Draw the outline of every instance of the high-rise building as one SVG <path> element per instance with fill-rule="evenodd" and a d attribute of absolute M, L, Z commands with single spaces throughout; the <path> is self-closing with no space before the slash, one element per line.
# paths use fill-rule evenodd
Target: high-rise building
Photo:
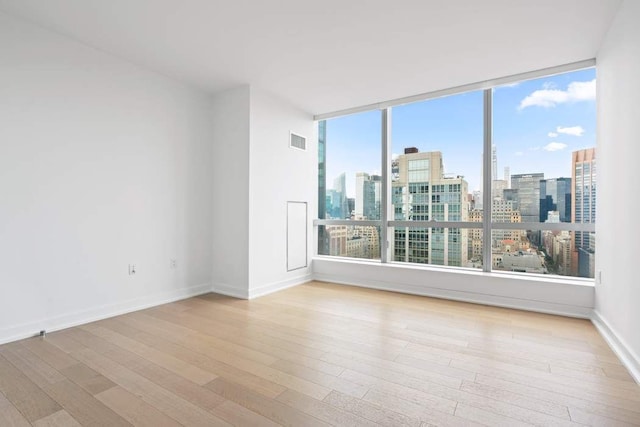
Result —
<path fill-rule="evenodd" d="M 377 175 L 370 175 L 363 172 L 356 173 L 356 187 L 355 210 L 355 215 L 356 219 L 380 220 L 381 185 L 381 176 Z"/>
<path fill-rule="evenodd" d="M 551 179 L 544 179 L 540 181 L 540 222 L 547 222 L 549 211 L 557 211 L 561 222 L 571 222 L 571 205 L 572 201 L 571 178 L 555 178 Z"/>
<path fill-rule="evenodd" d="M 334 181 L 333 189 L 332 196 L 333 194 L 332 207 L 332 217 L 338 219 L 344 219 L 350 217 L 350 211 L 349 209 L 346 191 L 346 177 L 345 173 L 341 173 Z"/>
<path fill-rule="evenodd" d="M 571 223 L 595 223 L 596 219 L 596 148 L 589 148 L 572 152 L 572 168 L 573 188 L 571 200 L 572 208 Z M 595 239 L 594 233 L 575 231 L 573 241 L 573 271 L 582 277 L 594 277 L 594 268 L 593 264 L 595 249 L 595 242 L 591 242 Z"/>
<path fill-rule="evenodd" d="M 398 157 L 398 178 L 392 184 L 392 198 L 394 209 L 394 220 L 436 221 L 467 221 L 469 212 L 468 191 L 468 183 L 461 177 L 445 178 L 441 152 L 418 152 L 405 150 L 405 154 Z M 468 229 L 450 228 L 395 227 L 392 252 L 394 260 L 398 261 L 456 266 L 466 266 L 468 254 Z"/>
<path fill-rule="evenodd" d="M 528 174 L 517 174 L 511 175 L 511 190 L 517 190 L 516 196 L 517 200 L 517 207 L 521 214 L 522 222 L 539 222 L 540 218 L 540 181 L 544 179 L 544 173 L 530 173 Z"/>
<path fill-rule="evenodd" d="M 350 226 L 332 225 L 326 227 L 325 233 L 327 237 L 327 252 L 321 254 L 326 255 L 370 259 L 380 259 L 380 247 L 379 228 L 374 226 Z"/>
<path fill-rule="evenodd" d="M 496 226 L 492 232 L 491 241 L 492 252 L 497 252 L 501 253 L 507 251 L 520 250 L 524 241 L 523 231 L 519 230 L 508 230 L 500 229 Z M 514 208 L 513 202 L 498 198 L 492 200 L 492 222 L 497 223 L 521 223 L 521 218 L 520 212 Z M 480 228 L 469 230 L 470 244 L 469 242 L 471 260 L 482 260 L 482 250 L 483 230 Z M 482 222 L 484 215 L 483 210 L 474 210 L 470 212 L 469 219 L 470 222 Z"/>

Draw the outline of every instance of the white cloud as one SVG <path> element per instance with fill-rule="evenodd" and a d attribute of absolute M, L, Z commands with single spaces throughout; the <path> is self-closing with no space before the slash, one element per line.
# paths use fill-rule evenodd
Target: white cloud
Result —
<path fill-rule="evenodd" d="M 556 129 L 557 133 L 565 134 L 567 135 L 578 136 L 578 137 L 583 135 L 585 131 L 581 126 L 566 127 L 562 127 L 558 126 Z"/>
<path fill-rule="evenodd" d="M 594 100 L 596 92 L 596 78 L 590 81 L 580 82 L 571 82 L 565 90 L 556 89 L 545 83 L 544 88 L 533 92 L 522 100 L 518 108 L 520 110 L 532 106 L 536 106 L 548 108 L 554 107 L 559 104 L 583 101 Z"/>
<path fill-rule="evenodd" d="M 516 153 L 515 151 L 515 156 L 523 156 L 524 154 L 525 153 L 521 151 L 517 151 Z"/>
<path fill-rule="evenodd" d="M 556 142 L 552 142 L 543 147 L 544 150 L 552 152 L 555 151 L 559 151 L 565 149 L 567 146 L 567 144 Z"/>
<path fill-rule="evenodd" d="M 557 137 L 558 135 L 558 133 L 554 132 L 549 132 L 548 135 L 548 137 L 553 138 Z"/>

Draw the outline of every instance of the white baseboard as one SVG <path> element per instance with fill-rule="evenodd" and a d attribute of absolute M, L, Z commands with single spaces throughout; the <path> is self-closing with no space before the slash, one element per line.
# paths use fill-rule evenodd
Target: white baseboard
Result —
<path fill-rule="evenodd" d="M 229 296 L 241 299 L 249 299 L 249 295 L 247 289 L 239 289 L 230 285 L 222 283 L 215 283 L 214 281 L 211 291 L 218 294 Z"/>
<path fill-rule="evenodd" d="M 272 293 L 299 285 L 313 280 L 313 274 L 305 274 L 307 275 L 295 277 L 285 280 L 268 284 L 249 290 L 249 299 L 257 298 Z"/>
<path fill-rule="evenodd" d="M 638 384 L 640 384 L 640 357 L 636 354 L 631 349 L 602 316 L 594 309 L 591 320 L 592 322 L 608 344 L 624 365 Z"/>
<path fill-rule="evenodd" d="M 447 289 L 434 288 L 422 285 L 403 284 L 369 280 L 365 282 L 345 280 L 338 276 L 314 273 L 315 280 L 352 286 L 431 297 L 464 302 L 509 308 L 579 318 L 590 319 L 592 311 L 590 307 L 572 306 L 533 300 L 522 299 Z"/>
<path fill-rule="evenodd" d="M 280 281 L 267 284 L 251 289 L 241 289 L 222 283 L 214 283 L 211 291 L 219 294 L 242 299 L 252 299 L 267 295 L 275 292 L 296 286 L 313 280 L 313 274 L 307 274 Z"/>
<path fill-rule="evenodd" d="M 0 344 L 6 343 L 35 336 L 41 330 L 51 332 L 68 328 L 143 309 L 176 301 L 211 292 L 211 285 L 207 283 L 192 287 L 183 288 L 112 304 L 108 304 L 50 318 L 46 318 L 0 330 Z"/>

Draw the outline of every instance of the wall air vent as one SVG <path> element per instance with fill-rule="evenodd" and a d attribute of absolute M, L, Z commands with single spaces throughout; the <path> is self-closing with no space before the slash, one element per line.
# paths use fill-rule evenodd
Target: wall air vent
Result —
<path fill-rule="evenodd" d="M 306 138 L 297 134 L 290 132 L 290 136 L 289 147 L 301 150 L 306 151 Z"/>

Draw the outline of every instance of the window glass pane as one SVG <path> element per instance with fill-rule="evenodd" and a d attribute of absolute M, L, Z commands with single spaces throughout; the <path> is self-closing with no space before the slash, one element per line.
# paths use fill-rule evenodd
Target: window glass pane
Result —
<path fill-rule="evenodd" d="M 380 227 L 376 226 L 359 226 L 321 225 L 319 228 L 319 234 L 324 240 L 323 244 L 318 246 L 323 250 L 318 253 L 322 255 L 357 258 L 372 259 L 380 260 Z"/>
<path fill-rule="evenodd" d="M 380 220 L 381 184 L 381 111 L 373 111 L 333 119 L 321 123 L 320 136 L 324 138 L 323 151 L 324 161 L 323 165 L 325 193 L 324 197 L 325 212 L 324 219 L 351 219 Z"/>
<path fill-rule="evenodd" d="M 392 256 L 394 260 L 411 263 L 443 265 L 461 267 L 482 268 L 481 256 L 482 250 L 482 238 L 481 229 L 440 228 L 436 227 L 391 227 L 391 233 L 394 237 Z M 459 244 L 464 241 L 470 242 L 470 246 Z M 473 248 L 477 249 L 477 253 L 473 253 Z"/>
<path fill-rule="evenodd" d="M 477 91 L 399 106 L 392 109 L 391 140 L 392 153 L 391 188 L 392 211 L 389 216 L 392 220 L 417 221 L 467 221 L 475 204 L 481 204 L 482 196 L 483 92 Z M 467 266 L 470 260 L 469 230 L 453 228 L 396 227 L 390 235 L 392 244 L 391 257 L 392 261 L 455 266 Z"/>
<path fill-rule="evenodd" d="M 496 229 L 492 231 L 492 266 L 494 270 L 528 273 L 578 276 L 583 277 L 594 277 L 595 267 L 595 233 L 580 233 L 587 235 L 590 240 L 587 247 L 583 245 L 579 247 L 578 251 L 574 251 L 576 235 L 580 232 L 562 231 L 547 231 L 507 230 Z M 538 233 L 542 244 L 538 247 L 532 244 L 531 233 Z M 576 264 L 581 269 L 576 273 L 572 271 Z"/>
<path fill-rule="evenodd" d="M 596 114 L 595 95 L 596 73 L 594 68 L 556 75 L 495 88 L 493 94 L 492 195 L 492 223 L 595 223 L 596 187 Z M 583 252 L 593 258 L 594 250 L 590 253 L 591 233 L 564 231 L 553 237 L 555 244 L 548 244 L 550 232 L 526 231 L 526 226 L 518 245 L 527 246 L 526 255 L 535 254 L 538 259 L 547 259 L 548 273 L 576 276 L 593 277 L 592 269 L 579 263 L 590 262 L 585 254 L 581 259 L 579 254 Z M 495 258 L 505 253 L 500 232 L 494 231 L 492 238 L 492 249 Z M 533 258 L 508 256 L 503 259 L 532 264 Z M 548 262 L 564 256 L 561 267 L 552 266 Z M 508 262 L 503 262 L 500 268 L 509 270 Z M 538 267 L 526 267 L 529 272 L 537 272 Z M 566 249 L 572 253 L 570 257 L 563 254 Z M 563 238 L 571 234 L 570 240 Z"/>

